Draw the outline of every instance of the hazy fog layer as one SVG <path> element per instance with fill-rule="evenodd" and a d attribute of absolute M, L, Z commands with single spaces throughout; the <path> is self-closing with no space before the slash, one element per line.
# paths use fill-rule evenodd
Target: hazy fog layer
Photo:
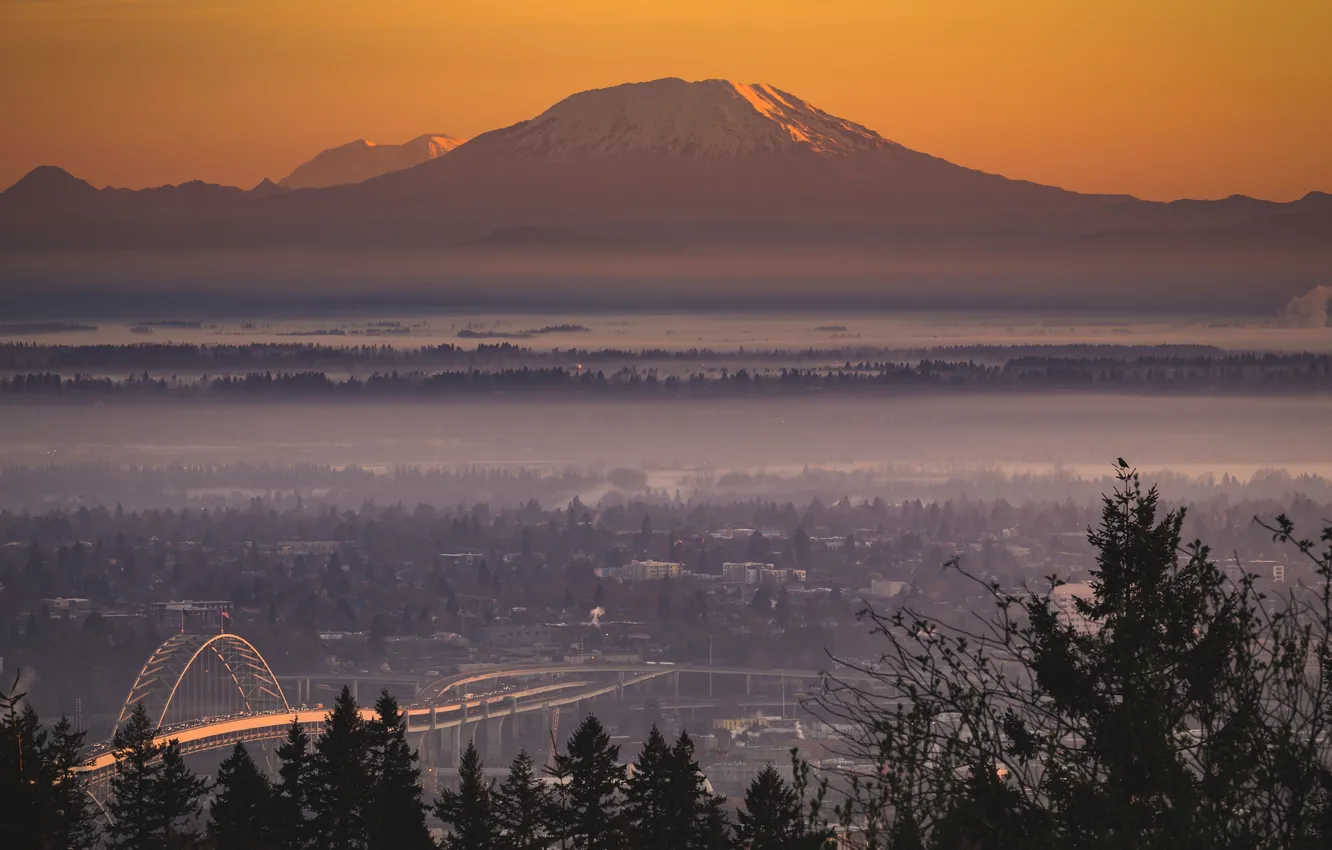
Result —
<path fill-rule="evenodd" d="M 0 324 L 0 341 L 77 345 L 182 342 L 200 344 L 240 344 L 250 342 L 302 342 L 329 345 L 388 345 L 408 347 L 449 343 L 467 346 L 505 341 L 539 350 L 580 348 L 737 350 L 866 347 L 907 348 L 992 344 L 1097 344 L 1114 345 L 1203 344 L 1231 350 L 1332 351 L 1332 327 L 1294 327 L 1286 315 L 1257 315 L 1247 320 L 1201 313 L 1152 318 L 1108 313 L 956 312 L 885 311 L 656 313 L 410 313 L 303 315 L 284 318 L 208 318 L 169 312 L 107 318 L 73 311 L 59 319 L 96 330 L 45 330 L 35 334 L 22 323 Z M 525 331 L 563 325 L 579 325 L 587 331 L 522 335 Z M 163 319 L 192 321 L 193 327 L 162 324 Z M 463 339 L 457 335 L 464 329 L 483 336 Z"/>
<path fill-rule="evenodd" d="M 706 402 L 650 401 L 642 403 L 483 401 L 459 403 L 190 403 L 174 402 L 77 404 L 35 403 L 4 407 L 0 436 L 0 464 L 94 461 L 128 464 L 263 462 L 356 465 L 379 468 L 468 464 L 569 467 L 622 466 L 653 471 L 653 486 L 667 486 L 684 472 L 902 463 L 1039 471 L 1061 465 L 1100 474 L 1114 457 L 1123 456 L 1144 467 L 1245 476 L 1262 467 L 1332 475 L 1332 398 L 1157 398 L 1063 395 L 823 399 L 809 397 Z"/>

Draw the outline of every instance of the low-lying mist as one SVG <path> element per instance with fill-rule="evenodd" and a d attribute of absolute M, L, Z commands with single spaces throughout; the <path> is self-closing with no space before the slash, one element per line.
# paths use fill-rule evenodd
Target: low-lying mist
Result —
<path fill-rule="evenodd" d="M 582 498 L 594 502 L 606 494 L 681 493 L 683 497 L 852 497 L 923 498 L 943 492 L 1010 498 L 1086 498 L 1100 491 L 1110 460 L 1123 455 L 1144 470 L 1247 481 L 1262 470 L 1332 477 L 1332 443 L 1326 439 L 1332 398 L 1160 397 L 1057 394 L 1002 396 L 977 395 L 891 398 L 800 397 L 705 401 L 649 400 L 638 402 L 471 400 L 460 403 L 363 402 L 359 403 L 35 403 L 7 406 L 0 448 L 5 506 L 30 507 L 55 503 L 136 501 L 159 504 L 301 492 L 308 498 L 331 492 L 343 507 L 365 500 L 446 505 L 464 501 Z M 421 478 L 420 470 L 522 470 L 529 477 L 500 485 L 479 480 Z M 179 471 L 135 486 L 110 471 L 132 467 Z M 1324 485 L 1260 475 L 1266 495 Z M 190 469 L 217 465 L 233 470 L 223 475 Z M 627 471 L 615 482 L 608 475 L 616 468 Z"/>

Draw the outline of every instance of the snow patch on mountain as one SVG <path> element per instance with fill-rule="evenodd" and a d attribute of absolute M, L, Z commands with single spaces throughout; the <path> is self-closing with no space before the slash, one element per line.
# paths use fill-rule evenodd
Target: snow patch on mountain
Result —
<path fill-rule="evenodd" d="M 601 158 L 643 153 L 707 159 L 756 154 L 788 154 L 806 151 L 831 157 L 900 146 L 867 128 L 827 113 L 793 95 L 765 84 L 745 84 L 722 80 L 687 81 L 672 78 L 581 92 L 565 99 L 533 119 L 499 132 L 494 141 L 512 152 L 542 159 Z"/>

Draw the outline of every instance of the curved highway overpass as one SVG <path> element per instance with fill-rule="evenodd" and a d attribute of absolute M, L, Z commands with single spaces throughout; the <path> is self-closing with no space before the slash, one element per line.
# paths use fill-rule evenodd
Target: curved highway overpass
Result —
<path fill-rule="evenodd" d="M 119 719 L 124 723 L 136 703 L 143 703 L 158 726 L 157 742 L 179 741 L 183 752 L 194 753 L 231 746 L 235 743 L 283 739 L 294 719 L 314 738 L 322 733 L 328 712 L 325 708 L 291 707 L 276 678 L 256 648 L 238 635 L 179 635 L 173 635 L 149 659 L 132 687 Z M 680 675 L 745 676 L 806 682 L 823 678 L 823 673 L 810 670 L 765 670 L 685 664 L 601 663 L 502 666 L 443 678 L 431 682 L 403 709 L 410 734 L 461 728 L 469 724 L 574 704 L 673 675 L 678 696 Z M 96 781 L 107 778 L 117 760 L 109 740 L 89 747 L 85 771 Z M 221 714 L 196 710 L 202 695 L 234 709 Z M 517 680 L 480 694 L 467 691 L 479 684 Z M 363 708 L 360 715 L 367 720 L 374 716 L 373 708 Z"/>

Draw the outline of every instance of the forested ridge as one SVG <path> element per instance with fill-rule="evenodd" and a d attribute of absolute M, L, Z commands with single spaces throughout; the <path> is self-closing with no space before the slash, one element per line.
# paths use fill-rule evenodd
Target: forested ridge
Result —
<path fill-rule="evenodd" d="M 703 372 L 659 374 L 657 369 L 626 366 L 614 371 L 561 365 L 470 368 L 435 371 L 376 371 L 359 375 L 338 375 L 314 369 L 189 376 L 147 370 L 122 378 L 76 372 L 21 372 L 0 379 L 0 395 L 11 397 L 70 395 L 145 397 L 164 396 L 223 397 L 361 397 L 367 395 L 437 396 L 441 395 L 556 392 L 590 398 L 645 396 L 723 397 L 818 392 L 1000 391 L 1004 392 L 1079 391 L 1142 394 L 1307 393 L 1332 391 L 1332 355 L 1268 355 L 1210 358 L 1161 358 L 1113 359 L 1021 357 L 998 365 L 978 361 L 922 360 L 916 362 L 860 361 L 808 368 L 747 366 Z"/>

